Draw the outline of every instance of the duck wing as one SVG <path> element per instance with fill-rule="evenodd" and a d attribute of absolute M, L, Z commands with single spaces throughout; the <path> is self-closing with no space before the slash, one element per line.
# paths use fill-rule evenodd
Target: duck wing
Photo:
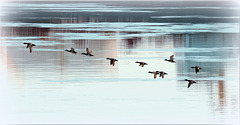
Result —
<path fill-rule="evenodd" d="M 189 80 L 188 87 L 188 89 L 191 85 L 191 82 Z"/>
<path fill-rule="evenodd" d="M 26 46 L 27 49 L 29 47 L 29 43 L 24 42 L 23 44 L 27 44 L 27 48 Z"/>
<path fill-rule="evenodd" d="M 113 60 L 113 58 L 107 58 L 105 59 L 112 60 Z"/>
<path fill-rule="evenodd" d="M 150 71 L 147 73 L 155 73 L 151 71 Z"/>
<path fill-rule="evenodd" d="M 89 56 L 93 56 L 95 55 L 89 54 Z"/>
<path fill-rule="evenodd" d="M 27 43 L 27 47 L 25 48 L 29 48 L 31 46 L 30 43 Z"/>

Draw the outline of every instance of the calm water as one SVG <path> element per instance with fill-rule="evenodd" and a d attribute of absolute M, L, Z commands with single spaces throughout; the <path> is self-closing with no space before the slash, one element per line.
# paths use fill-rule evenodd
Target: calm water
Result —
<path fill-rule="evenodd" d="M 239 124 L 239 8 L 235 2 L 132 2 L 28 2 L 19 1 L 1 4 L 0 70 L 1 76 L 1 122 L 5 124 L 44 123 L 142 123 L 175 124 Z M 153 75 L 147 72 L 159 70 L 169 73 L 163 78 L 153 79 Z M 88 46 L 93 51 L 94 57 L 80 55 Z M 37 45 L 31 54 L 23 42 L 30 42 Z M 114 67 L 109 65 L 108 57 L 113 57 L 119 60 Z M 163 60 L 174 54 L 177 63 L 170 63 Z M 188 83 L 183 79 L 194 79 L 197 83 L 187 89 Z M 77 55 L 63 51 L 72 47 L 76 48 Z M 197 75 L 191 66 L 199 66 L 203 68 Z M 144 67 L 139 67 L 136 61 L 144 61 L 149 64 Z"/>

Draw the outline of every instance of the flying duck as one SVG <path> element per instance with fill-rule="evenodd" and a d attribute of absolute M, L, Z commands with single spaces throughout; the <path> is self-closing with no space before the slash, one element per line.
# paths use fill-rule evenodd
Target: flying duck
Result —
<path fill-rule="evenodd" d="M 170 59 L 166 59 L 164 60 L 170 62 L 174 63 L 175 62 L 173 57 L 175 56 L 173 54 L 172 56 L 171 54 Z"/>
<path fill-rule="evenodd" d="M 149 71 L 148 73 L 154 74 L 154 79 L 156 79 L 156 78 L 159 73 L 159 71 Z"/>
<path fill-rule="evenodd" d="M 144 67 L 144 65 L 148 65 L 148 64 L 144 62 L 140 62 L 136 61 L 135 63 L 139 63 L 139 67 L 140 66 Z"/>
<path fill-rule="evenodd" d="M 113 58 L 105 58 L 109 60 L 110 60 L 110 65 L 114 65 L 113 66 L 115 65 L 115 61 L 119 61 L 117 59 Z"/>
<path fill-rule="evenodd" d="M 186 79 L 184 80 L 190 82 L 188 84 L 188 88 L 195 83 L 197 82 L 195 81 Z"/>
<path fill-rule="evenodd" d="M 32 52 L 33 46 L 37 46 L 36 45 L 31 43 L 25 43 L 27 42 L 23 43 L 28 45 L 27 46 L 26 48 L 29 48 L 30 52 L 31 54 Z"/>
<path fill-rule="evenodd" d="M 159 73 L 160 75 L 158 76 L 164 78 L 164 75 L 169 75 L 165 72 L 161 71 Z"/>
<path fill-rule="evenodd" d="M 66 49 L 65 51 L 72 53 L 76 55 L 77 52 L 73 49 L 75 48 L 72 48 L 69 50 Z"/>
<path fill-rule="evenodd" d="M 195 68 L 196 75 L 198 73 L 200 69 L 203 69 L 201 67 L 197 66 L 193 67 L 190 68 Z"/>
<path fill-rule="evenodd" d="M 88 50 L 90 49 L 86 48 L 86 53 L 82 53 L 83 55 L 90 56 L 95 56 L 91 54 L 93 52 Z"/>

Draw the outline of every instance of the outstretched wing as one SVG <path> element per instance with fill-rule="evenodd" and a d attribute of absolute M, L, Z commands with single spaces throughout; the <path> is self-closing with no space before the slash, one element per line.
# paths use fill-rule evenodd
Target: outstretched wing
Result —
<path fill-rule="evenodd" d="M 188 87 L 188 89 L 191 85 L 191 82 L 189 80 Z"/>
<path fill-rule="evenodd" d="M 25 43 L 22 44 L 27 44 L 27 47 L 25 48 L 28 48 L 30 43 L 23 42 Z"/>

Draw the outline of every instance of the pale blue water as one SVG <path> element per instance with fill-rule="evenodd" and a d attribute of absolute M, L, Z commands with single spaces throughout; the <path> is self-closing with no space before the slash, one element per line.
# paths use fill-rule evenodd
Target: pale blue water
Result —
<path fill-rule="evenodd" d="M 40 124 L 49 123 L 61 124 L 101 123 L 124 124 L 122 123 L 170 124 L 239 124 L 239 7 L 233 2 L 147 2 L 29 2 L 18 1 L 3 4 L 1 10 L 0 64 L 1 82 L 1 124 L 19 124 L 36 123 Z M 157 70 L 164 71 L 168 73 L 164 78 L 153 79 L 153 75 L 147 72 Z M 33 48 L 33 53 L 29 53 L 24 42 L 30 42 L 38 45 Z M 114 67 L 110 65 L 106 57 L 114 57 L 119 60 Z M 87 47 L 93 51 L 93 58 L 81 54 Z M 163 60 L 174 54 L 177 63 L 170 63 Z M 185 79 L 191 79 L 198 82 L 189 88 Z M 64 51 L 73 47 L 79 53 L 75 55 Z M 203 68 L 197 75 L 191 66 L 199 66 Z M 135 61 L 144 61 L 149 64 L 140 68 Z"/>

